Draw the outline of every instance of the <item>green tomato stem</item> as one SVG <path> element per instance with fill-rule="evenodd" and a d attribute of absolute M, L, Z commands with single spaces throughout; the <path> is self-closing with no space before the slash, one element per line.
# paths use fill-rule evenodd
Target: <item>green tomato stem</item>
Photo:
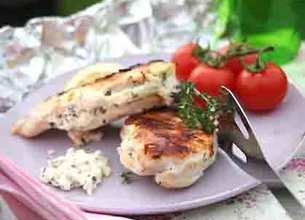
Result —
<path fill-rule="evenodd" d="M 263 53 L 273 51 L 274 49 L 274 47 L 270 47 L 272 46 L 264 48 L 258 50 L 258 55 L 256 60 L 254 64 L 246 64 L 244 61 L 243 57 L 241 57 L 241 62 L 244 68 L 248 71 L 253 73 L 257 73 L 260 72 L 265 69 L 266 65 L 267 64 L 263 61 L 262 56 Z"/>

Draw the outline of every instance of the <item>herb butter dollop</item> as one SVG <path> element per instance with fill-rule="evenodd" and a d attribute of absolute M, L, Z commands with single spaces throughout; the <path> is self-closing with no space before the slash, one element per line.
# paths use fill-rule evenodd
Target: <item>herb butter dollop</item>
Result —
<path fill-rule="evenodd" d="M 66 154 L 50 160 L 48 160 L 48 166 L 42 169 L 40 177 L 42 182 L 52 185 L 66 191 L 76 188 L 80 187 L 84 189 L 90 196 L 93 191 L 101 181 L 103 177 L 108 177 L 111 173 L 111 169 L 108 164 L 108 159 L 104 156 L 103 156 L 99 150 L 93 152 L 85 151 L 84 149 L 70 148 L 66 152 Z"/>

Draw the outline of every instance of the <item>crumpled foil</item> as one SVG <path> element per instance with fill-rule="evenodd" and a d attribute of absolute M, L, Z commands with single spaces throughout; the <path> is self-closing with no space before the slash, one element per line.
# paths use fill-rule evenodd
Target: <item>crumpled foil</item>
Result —
<path fill-rule="evenodd" d="M 0 29 L 0 113 L 6 111 L 30 92 L 55 77 L 68 71 L 105 59 L 130 55 L 161 52 L 170 52 L 183 43 L 199 37 L 205 41 L 209 41 L 213 32 L 213 25 L 216 16 L 211 12 L 212 0 L 106 0 L 69 17 L 55 17 L 35 18 L 31 20 L 23 27 L 14 28 L 8 26 Z"/>

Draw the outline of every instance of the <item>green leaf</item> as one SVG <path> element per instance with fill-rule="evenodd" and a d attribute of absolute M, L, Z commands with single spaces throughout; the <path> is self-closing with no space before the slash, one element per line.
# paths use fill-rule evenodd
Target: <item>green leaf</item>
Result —
<path fill-rule="evenodd" d="M 220 3 L 218 12 L 221 13 L 225 11 L 224 15 L 219 15 L 220 19 L 226 21 L 227 29 L 228 37 L 232 38 L 235 41 L 242 41 L 246 39 L 249 44 L 256 47 L 275 46 L 275 51 L 267 57 L 280 64 L 286 63 L 294 58 L 297 54 L 300 46 L 302 34 L 300 22 L 300 16 L 301 10 L 297 6 L 304 5 L 305 7 L 305 1 L 301 2 L 298 0 L 226 0 Z M 226 10 L 223 9 L 224 6 Z M 305 29 L 304 24 L 303 27 Z"/>
<path fill-rule="evenodd" d="M 297 28 L 298 32 L 300 32 L 302 40 L 303 39 L 305 39 L 305 21 L 304 17 L 305 1 L 303 0 L 292 0 L 292 9 L 295 13 L 297 17 Z"/>
<path fill-rule="evenodd" d="M 286 28 L 280 29 L 268 32 L 253 34 L 249 34 L 241 35 L 239 39 L 241 40 L 245 38 L 249 44 L 256 47 L 261 47 L 272 46 L 276 49 L 272 52 L 264 54 L 264 58 L 268 60 L 272 60 L 279 64 L 283 64 L 295 58 L 297 54 L 300 47 L 301 42 L 301 38 L 300 34 L 291 28 Z"/>
<path fill-rule="evenodd" d="M 214 33 L 216 38 L 218 38 L 226 34 L 230 31 L 230 28 L 228 28 L 231 22 L 233 14 L 232 11 L 234 11 L 235 6 L 236 2 L 235 0 L 234 1 L 230 0 L 218 0 L 216 3 L 218 9 L 217 10 L 218 15 L 215 27 Z"/>
<path fill-rule="evenodd" d="M 75 13 L 79 11 L 96 3 L 100 2 L 100 0 L 76 0 L 78 1 L 72 0 L 60 0 L 62 1 L 57 1 L 57 9 L 59 14 L 65 16 Z"/>

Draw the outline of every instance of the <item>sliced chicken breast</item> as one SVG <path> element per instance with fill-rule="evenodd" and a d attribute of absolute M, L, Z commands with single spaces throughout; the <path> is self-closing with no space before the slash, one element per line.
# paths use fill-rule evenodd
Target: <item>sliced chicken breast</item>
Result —
<path fill-rule="evenodd" d="M 143 65 L 139 65 L 110 74 L 105 74 L 105 76 L 86 83 L 76 83 L 77 87 L 70 86 L 64 91 L 56 95 L 49 98 L 42 103 L 32 109 L 28 115 L 15 123 L 12 128 L 12 132 L 26 137 L 33 137 L 49 129 L 54 128 L 68 131 L 73 132 L 91 131 L 120 118 L 129 115 L 139 113 L 151 108 L 169 105 L 173 102 L 172 93 L 176 90 L 178 83 L 175 77 L 175 70 L 174 66 L 171 62 L 155 61 Z"/>
<path fill-rule="evenodd" d="M 203 174 L 203 171 L 209 167 L 215 161 L 216 149 L 213 143 L 213 135 L 207 134 L 203 131 L 198 129 L 189 129 L 178 116 L 174 110 L 162 109 L 164 110 L 155 110 L 129 117 L 126 121 L 121 131 L 121 145 L 118 149 L 121 163 L 127 168 L 136 174 L 143 176 L 149 176 L 153 175 L 156 183 L 167 188 L 180 188 L 189 186 L 196 182 Z"/>

